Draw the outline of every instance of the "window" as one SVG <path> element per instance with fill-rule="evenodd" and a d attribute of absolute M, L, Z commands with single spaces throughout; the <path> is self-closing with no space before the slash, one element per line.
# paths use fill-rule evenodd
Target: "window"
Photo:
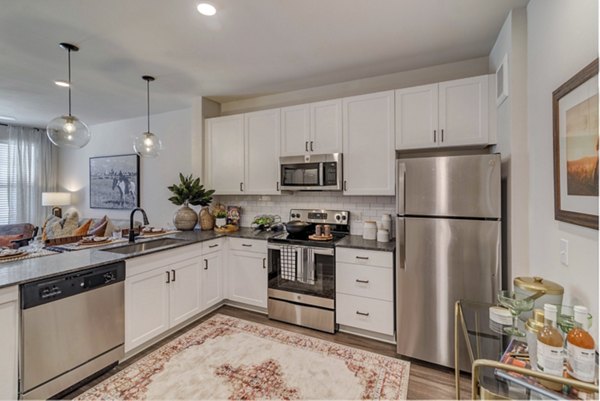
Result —
<path fill-rule="evenodd" d="M 7 141 L 0 141 L 0 224 L 7 224 L 9 215 L 9 198 L 8 200 L 9 192 L 9 179 L 8 174 L 9 156 L 8 152 L 9 146 Z"/>

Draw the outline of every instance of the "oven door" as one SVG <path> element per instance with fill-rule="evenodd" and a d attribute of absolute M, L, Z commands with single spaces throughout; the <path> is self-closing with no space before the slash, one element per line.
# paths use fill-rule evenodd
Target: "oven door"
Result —
<path fill-rule="evenodd" d="M 291 245 L 278 245 L 268 244 L 269 279 L 268 284 L 269 290 L 275 290 L 319 297 L 333 300 L 335 296 L 335 250 L 331 248 L 310 247 Z"/>

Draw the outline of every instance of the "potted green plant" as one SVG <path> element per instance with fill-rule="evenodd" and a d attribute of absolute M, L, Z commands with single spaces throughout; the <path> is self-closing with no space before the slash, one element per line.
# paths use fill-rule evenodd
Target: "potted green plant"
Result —
<path fill-rule="evenodd" d="M 212 196 L 215 190 L 205 190 L 204 186 L 200 184 L 200 178 L 194 178 L 192 174 L 185 176 L 179 172 L 179 183 L 172 185 L 168 187 L 169 191 L 174 195 L 168 199 L 175 205 L 182 206 L 175 214 L 173 220 L 175 227 L 179 230 L 193 230 L 198 220 L 198 216 L 196 212 L 188 206 L 195 205 L 208 206 L 212 201 Z"/>
<path fill-rule="evenodd" d="M 218 227 L 222 227 L 226 225 L 227 212 L 224 210 L 219 210 L 215 213 L 216 221 L 216 226 Z"/>

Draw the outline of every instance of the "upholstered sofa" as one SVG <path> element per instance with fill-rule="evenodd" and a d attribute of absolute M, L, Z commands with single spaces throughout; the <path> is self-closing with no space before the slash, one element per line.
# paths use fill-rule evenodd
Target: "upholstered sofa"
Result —
<path fill-rule="evenodd" d="M 39 228 L 29 223 L 19 223 L 17 224 L 10 224 L 0 225 L 0 247 L 3 246 L 14 248 L 18 248 L 22 246 L 26 246 L 37 234 Z"/>

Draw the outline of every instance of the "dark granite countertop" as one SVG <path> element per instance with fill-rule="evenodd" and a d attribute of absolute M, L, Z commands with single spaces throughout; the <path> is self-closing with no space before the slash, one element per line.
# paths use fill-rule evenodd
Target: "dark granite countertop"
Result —
<path fill-rule="evenodd" d="M 369 250 L 382 251 L 390 252 L 394 251 L 396 247 L 396 242 L 394 238 L 388 242 L 379 242 L 375 240 L 366 240 L 361 237 L 363 236 L 355 235 L 348 235 L 341 240 L 336 243 L 336 247 L 343 248 L 353 248 Z"/>
<path fill-rule="evenodd" d="M 120 247 L 128 244 L 124 243 L 112 245 L 106 247 L 69 252 L 29 259 L 0 263 L 0 288 L 24 283 L 69 272 L 111 263 L 166 250 L 223 237 L 235 237 L 262 240 L 266 240 L 275 233 L 269 232 L 257 232 L 250 228 L 240 228 L 239 232 L 225 234 L 217 233 L 213 231 L 195 231 L 181 232 L 162 237 L 135 241 L 138 243 L 163 238 L 177 238 L 183 241 L 171 245 L 142 252 L 138 254 L 130 254 L 126 255 L 110 252 L 111 247 Z"/>

